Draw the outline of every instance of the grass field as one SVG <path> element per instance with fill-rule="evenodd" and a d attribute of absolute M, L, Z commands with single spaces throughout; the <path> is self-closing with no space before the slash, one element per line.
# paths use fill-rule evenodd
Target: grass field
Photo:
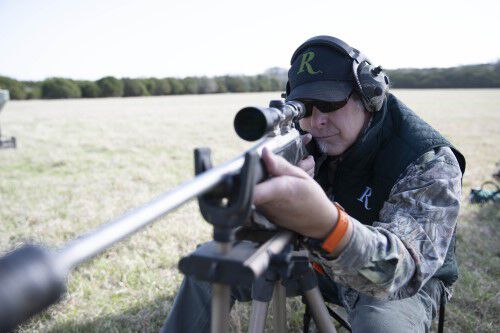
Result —
<path fill-rule="evenodd" d="M 236 111 L 246 105 L 266 105 L 270 99 L 278 97 L 278 93 L 215 95 L 79 100 L 29 101 L 10 101 L 0 115 L 3 134 L 17 136 L 18 149 L 0 151 L 0 255 L 30 240 L 57 247 L 131 208 L 145 202 L 193 176 L 193 147 L 212 146 L 215 165 L 239 154 L 250 145 L 233 134 L 232 120 Z M 69 278 L 68 292 L 63 301 L 20 328 L 19 332 L 154 332 L 158 330 L 169 311 L 182 277 L 176 267 L 179 258 L 194 249 L 195 245 L 211 238 L 211 229 L 201 219 L 196 202 L 192 202 L 74 271 Z M 498 231 L 500 207 L 490 204 L 482 207 L 470 205 L 467 200 L 470 189 L 491 178 L 500 160 L 500 90 L 399 90 L 394 93 L 454 143 L 466 156 L 468 164 L 463 183 L 463 202 L 458 231 L 458 255 L 461 272 L 452 301 L 447 307 L 447 332 L 498 332 L 500 295 L 498 285 L 500 270 Z M 246 331 L 248 306 L 239 304 L 233 312 L 232 327 L 234 331 Z M 290 331 L 300 332 L 300 303 L 293 299 L 288 303 L 293 312 Z"/>

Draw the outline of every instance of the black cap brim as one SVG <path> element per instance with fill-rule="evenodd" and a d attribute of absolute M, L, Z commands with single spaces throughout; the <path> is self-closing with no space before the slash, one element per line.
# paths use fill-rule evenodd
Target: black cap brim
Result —
<path fill-rule="evenodd" d="M 294 100 L 317 100 L 329 102 L 338 102 L 345 101 L 351 93 L 353 89 L 353 82 L 345 81 L 317 81 L 301 84 L 293 89 L 286 99 L 287 101 Z"/>

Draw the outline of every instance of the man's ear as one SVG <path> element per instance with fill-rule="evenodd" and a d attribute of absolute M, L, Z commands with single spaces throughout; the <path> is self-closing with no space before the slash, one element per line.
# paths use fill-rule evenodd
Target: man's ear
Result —
<path fill-rule="evenodd" d="M 359 95 L 355 92 L 353 92 L 350 97 L 354 102 L 358 104 L 363 111 L 364 112 L 369 112 L 365 103 Z"/>

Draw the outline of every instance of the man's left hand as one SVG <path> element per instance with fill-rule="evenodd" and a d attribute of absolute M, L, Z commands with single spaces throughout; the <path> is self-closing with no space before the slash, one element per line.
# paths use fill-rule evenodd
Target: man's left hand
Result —
<path fill-rule="evenodd" d="M 299 162 L 297 166 L 303 170 L 310 176 L 314 178 L 315 165 L 315 161 L 312 155 L 310 155 L 305 158 Z M 304 146 L 308 144 L 312 139 L 312 135 L 308 133 L 302 136 L 302 142 Z"/>

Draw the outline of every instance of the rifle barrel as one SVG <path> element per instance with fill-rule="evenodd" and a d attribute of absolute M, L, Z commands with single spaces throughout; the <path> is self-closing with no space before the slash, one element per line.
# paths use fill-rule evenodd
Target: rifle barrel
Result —
<path fill-rule="evenodd" d="M 117 242 L 129 236 L 193 198 L 203 194 L 218 184 L 229 174 L 234 174 L 240 170 L 244 162 L 244 153 L 242 155 L 234 159 L 200 174 L 194 178 L 179 185 L 173 189 L 158 196 L 149 202 L 127 212 L 121 216 L 76 239 L 71 241 L 56 253 L 57 261 L 61 268 L 68 271 L 83 262 L 102 252 Z M 263 139 L 248 151 L 255 151 L 260 155 L 264 147 L 268 147 L 271 151 L 275 151 L 292 140 L 296 140 L 299 135 L 298 131 L 294 130 L 284 135 Z"/>

